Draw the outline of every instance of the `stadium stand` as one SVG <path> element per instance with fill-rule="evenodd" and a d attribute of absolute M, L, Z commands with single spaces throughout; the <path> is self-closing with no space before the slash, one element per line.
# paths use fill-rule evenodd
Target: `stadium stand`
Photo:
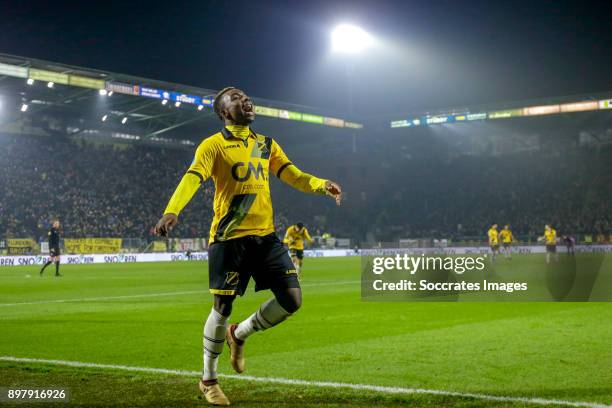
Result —
<path fill-rule="evenodd" d="M 341 212 L 326 200 L 302 198 L 297 206 L 296 195 L 274 183 L 273 188 L 277 227 L 280 232 L 296 219 L 306 222 L 315 235 L 327 232 L 352 238 L 354 242 L 383 241 L 405 237 L 437 237 L 458 239 L 481 236 L 491 223 L 510 224 L 516 235 L 531 238 L 541 234 L 544 223 L 551 222 L 560 233 L 585 234 L 608 237 L 612 229 L 611 193 L 612 177 L 612 148 L 578 147 L 561 152 L 526 151 L 500 155 L 457 155 L 432 161 L 430 157 L 410 157 L 400 154 L 390 144 L 371 154 L 359 155 L 360 166 L 376 170 L 376 176 L 396 183 L 357 182 L 361 177 L 350 178 L 360 168 L 335 167 L 317 160 L 310 152 L 299 150 L 299 163 L 308 163 L 304 167 L 340 180 L 347 179 L 347 206 Z M 0 236 L 41 238 L 53 218 L 59 217 L 63 222 L 66 237 L 97 237 L 150 238 L 150 229 L 162 212 L 172 189 L 192 159 L 192 149 L 174 149 L 137 145 L 96 144 L 77 139 L 2 134 L 0 138 L 4 154 L 0 155 L 0 184 L 3 188 L 0 194 Z M 206 236 L 212 215 L 212 184 L 208 181 L 187 208 L 174 235 L 185 237 Z M 380 165 L 381 155 L 386 156 L 384 165 Z"/>
<path fill-rule="evenodd" d="M 612 99 L 602 94 L 502 103 L 466 110 L 475 112 L 582 101 L 579 106 L 604 103 L 601 109 L 529 116 L 439 124 L 428 126 L 391 128 L 396 117 L 354 117 L 342 120 L 313 108 L 255 97 L 255 105 L 261 107 L 253 129 L 278 141 L 293 162 L 306 172 L 337 181 L 344 187 L 344 202 L 340 209 L 330 200 L 298 193 L 271 176 L 271 185 L 277 229 L 281 234 L 290 223 L 305 222 L 312 234 L 352 239 L 352 245 L 365 246 L 407 238 L 484 242 L 490 224 L 510 224 L 516 237 L 533 243 L 547 222 L 555 226 L 559 234 L 573 234 L 583 242 L 603 243 L 609 241 L 612 230 Z M 152 239 L 151 229 L 191 160 L 196 146 L 203 137 L 219 130 L 220 122 L 209 106 L 214 90 L 0 54 L 4 74 L 0 97 L 0 245 L 5 238 L 42 238 L 54 217 L 62 219 L 65 237 L 118 237 L 146 244 Z M 182 214 L 173 236 L 184 238 L 206 238 L 212 215 L 213 184 L 208 181 Z"/>

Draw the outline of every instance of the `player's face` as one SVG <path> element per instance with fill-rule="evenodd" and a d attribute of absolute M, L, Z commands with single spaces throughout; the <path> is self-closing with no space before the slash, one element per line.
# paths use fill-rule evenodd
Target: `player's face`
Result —
<path fill-rule="evenodd" d="M 53 224 L 54 229 L 55 228 L 59 228 L 60 226 L 60 225 L 59 221 L 55 221 Z"/>
<path fill-rule="evenodd" d="M 252 101 L 243 91 L 237 89 L 233 89 L 223 94 L 223 104 L 222 111 L 225 118 L 238 125 L 247 125 L 253 122 L 255 118 Z"/>

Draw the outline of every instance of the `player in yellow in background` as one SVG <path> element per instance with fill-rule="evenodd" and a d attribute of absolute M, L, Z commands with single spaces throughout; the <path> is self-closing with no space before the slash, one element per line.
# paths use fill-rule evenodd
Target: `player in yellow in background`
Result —
<path fill-rule="evenodd" d="M 540 237 L 540 241 L 541 240 L 545 241 L 546 249 L 546 264 L 550 263 L 551 254 L 554 254 L 554 258 L 555 262 L 558 261 L 558 254 L 556 249 L 557 239 L 557 234 L 555 229 L 548 224 L 546 224 L 545 227 L 544 236 Z"/>
<path fill-rule="evenodd" d="M 503 248 L 504 255 L 506 259 L 511 260 L 511 246 L 514 241 L 514 237 L 510 229 L 509 230 L 509 225 L 505 225 L 503 229 L 499 232 L 499 236 L 501 240 Z"/>
<path fill-rule="evenodd" d="M 304 241 L 306 240 L 311 245 L 313 241 L 306 228 L 303 223 L 300 222 L 295 225 L 289 227 L 286 232 L 284 239 L 284 243 L 287 244 L 290 251 L 291 257 L 298 273 L 298 278 L 300 276 L 303 263 L 304 251 Z"/>
<path fill-rule="evenodd" d="M 493 224 L 490 229 L 489 229 L 487 234 L 488 236 L 488 240 L 492 253 L 492 262 L 495 262 L 497 254 L 498 254 L 499 250 L 499 234 L 497 229 L 498 225 L 497 224 Z"/>
<path fill-rule="evenodd" d="M 284 246 L 275 233 L 268 176 L 272 175 L 302 192 L 332 196 L 340 205 L 341 199 L 341 186 L 331 181 L 315 177 L 302 171 L 290 161 L 276 141 L 253 131 L 249 126 L 255 118 L 254 106 L 250 98 L 242 91 L 232 86 L 219 91 L 214 100 L 213 109 L 224 123 L 223 129 L 202 141 L 196 151 L 194 160 L 176 189 L 155 229 L 159 235 L 166 236 L 178 224 L 178 216 L 205 180 L 211 177 L 215 185 L 214 214 L 209 237 L 209 288 L 214 297 L 214 304 L 204 326 L 203 337 L 203 373 L 198 385 L 206 400 L 213 405 L 230 405 L 229 400 L 219 386 L 217 370 L 218 359 L 227 341 L 230 351 L 230 362 L 235 371 L 241 372 L 245 370 L 244 347 L 246 339 L 256 332 L 268 329 L 282 322 L 300 308 L 302 296 L 295 268 Z M 260 306 L 256 312 L 238 324 L 227 324 L 236 295 L 243 295 L 251 277 L 255 280 L 255 291 L 270 289 L 274 296 Z"/>

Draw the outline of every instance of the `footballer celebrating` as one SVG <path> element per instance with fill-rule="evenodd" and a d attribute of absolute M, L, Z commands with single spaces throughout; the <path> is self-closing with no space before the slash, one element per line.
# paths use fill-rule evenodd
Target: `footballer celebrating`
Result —
<path fill-rule="evenodd" d="M 505 225 L 503 229 L 499 232 L 499 236 L 501 240 L 503 248 L 502 250 L 506 259 L 511 260 L 511 246 L 514 242 L 514 238 L 512 233 L 510 229 L 509 230 L 509 225 Z"/>
<path fill-rule="evenodd" d="M 497 253 L 499 252 L 499 234 L 497 229 L 498 225 L 497 224 L 493 224 L 487 233 L 488 237 L 489 246 L 490 246 L 492 253 L 492 262 L 495 262 Z"/>
<path fill-rule="evenodd" d="M 306 228 L 303 223 L 299 222 L 297 224 L 287 228 L 284 239 L 284 243 L 288 245 L 292 260 L 296 268 L 299 278 L 300 276 L 303 263 L 304 251 L 304 242 L 306 239 L 311 245 L 313 241 Z"/>
<path fill-rule="evenodd" d="M 229 347 L 231 365 L 239 374 L 245 370 L 244 345 L 250 335 L 277 325 L 297 311 L 301 304 L 301 291 L 295 268 L 284 246 L 275 234 L 273 222 L 273 212 L 268 178 L 270 174 L 302 192 L 331 196 L 340 204 L 342 196 L 341 187 L 332 181 L 318 178 L 299 170 L 287 157 L 279 145 L 273 139 L 254 132 L 249 126 L 255 118 L 252 100 L 242 91 L 233 87 L 226 87 L 217 94 L 213 103 L 214 110 L 225 125 L 222 130 L 203 140 L 196 150 L 193 162 L 180 182 L 155 228 L 158 234 L 165 236 L 177 225 L 179 214 L 205 180 L 211 177 L 215 185 L 214 214 L 209 237 L 209 288 L 214 297 L 214 305 L 205 323 L 203 332 L 204 366 L 199 386 L 207 401 L 215 405 L 230 405 L 229 400 L 218 385 L 217 372 L 218 358 L 226 341 Z M 262 304 L 257 311 L 241 323 L 228 325 L 228 321 L 236 295 L 243 295 L 251 277 L 255 280 L 255 291 L 270 289 L 274 296 Z"/>
<path fill-rule="evenodd" d="M 41 278 L 44 272 L 44 271 L 51 263 L 55 263 L 55 277 L 62 276 L 59 272 L 60 258 L 60 224 L 59 220 L 54 220 L 52 226 L 48 232 L 49 258 L 43 266 L 40 271 Z"/>

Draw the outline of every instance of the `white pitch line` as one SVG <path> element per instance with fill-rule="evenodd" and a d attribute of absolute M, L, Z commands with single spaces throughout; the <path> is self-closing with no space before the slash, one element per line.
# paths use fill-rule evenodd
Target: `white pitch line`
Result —
<path fill-rule="evenodd" d="M 13 306 L 30 305 L 45 304 L 56 303 L 81 302 L 107 300 L 114 300 L 135 298 L 154 297 L 158 297 L 178 295 L 188 294 L 205 293 L 205 290 L 199 290 L 195 291 L 170 292 L 162 293 L 154 293 L 144 294 L 128 295 L 112 296 L 100 297 L 78 298 L 61 299 L 29 302 L 9 303 L 1 303 L 0 307 Z"/>
<path fill-rule="evenodd" d="M 4 307 L 28 305 L 50 304 L 57 303 L 80 302 L 114 300 L 137 298 L 155 297 L 159 297 L 179 295 L 203 293 L 208 293 L 208 290 L 204 290 L 189 291 L 142 294 L 128 295 L 82 298 L 75 298 L 48 300 L 28 302 L 8 303 L 0 303 L 0 307 Z M 301 287 L 324 286 L 342 285 L 358 283 L 361 281 L 333 281 L 328 283 L 322 282 L 318 282 L 302 284 Z"/>
<path fill-rule="evenodd" d="M 554 405 L 591 408 L 612 408 L 612 405 L 603 404 L 592 402 L 574 401 L 538 398 L 501 396 L 482 394 L 429 389 L 377 386 L 376 385 L 303 380 L 282 378 L 219 374 L 219 377 L 246 381 L 288 385 L 311 386 L 325 388 L 342 388 L 363 391 L 370 391 L 385 394 L 421 394 L 467 398 L 492 401 L 526 403 L 542 405 Z M 31 358 L 22 358 L 10 356 L 0 356 L 0 361 L 27 363 L 38 363 L 83 368 L 90 368 L 109 369 L 136 372 L 142 372 L 192 377 L 198 377 L 202 373 L 194 371 L 142 367 L 108 364 L 102 364 L 72 361 Z"/>

